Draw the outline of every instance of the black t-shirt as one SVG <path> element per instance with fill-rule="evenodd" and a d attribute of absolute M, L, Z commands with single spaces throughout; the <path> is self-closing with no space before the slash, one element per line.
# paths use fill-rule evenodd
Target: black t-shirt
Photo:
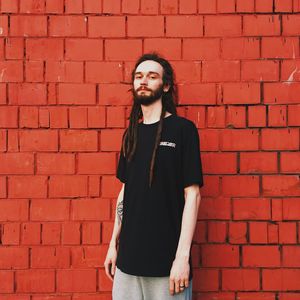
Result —
<path fill-rule="evenodd" d="M 156 277 L 169 276 L 176 253 L 180 235 L 182 216 L 185 201 L 184 194 L 184 188 L 192 184 L 203 185 L 202 168 L 200 154 L 199 135 L 196 127 L 192 121 L 174 114 L 164 118 L 161 140 L 157 150 L 152 185 L 149 189 L 149 173 L 152 154 L 159 121 L 151 124 L 138 123 L 138 135 L 136 152 L 132 161 L 128 163 L 125 159 L 121 148 L 117 171 L 117 178 L 125 184 L 123 203 L 123 217 L 119 240 L 119 246 L 116 265 L 119 269 L 126 273 L 138 276 L 151 276 Z M 191 256 L 190 252 L 190 280 L 193 276 Z"/>

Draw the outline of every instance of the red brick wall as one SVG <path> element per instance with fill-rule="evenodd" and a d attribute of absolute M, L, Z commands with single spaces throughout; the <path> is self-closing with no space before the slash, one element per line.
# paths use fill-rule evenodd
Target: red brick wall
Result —
<path fill-rule="evenodd" d="M 116 197 L 122 184 L 114 177 L 122 135 L 132 103 L 128 92 L 131 67 L 138 56 L 151 50 L 157 50 L 171 61 L 176 71 L 180 97 L 179 114 L 193 120 L 199 129 L 205 180 L 193 248 L 194 278 L 194 300 L 298 300 L 300 289 L 300 187 L 299 183 L 300 71 L 299 45 L 300 23 L 300 0 L 183 0 L 72 0 L 4 0 L 0 0 L 0 221 L 1 230 L 0 265 L 0 300 L 110 300 L 111 283 L 104 274 L 103 264 L 112 230 Z"/>

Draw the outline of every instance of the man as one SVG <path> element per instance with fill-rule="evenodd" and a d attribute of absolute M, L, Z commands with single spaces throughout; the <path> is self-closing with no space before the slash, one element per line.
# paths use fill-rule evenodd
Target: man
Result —
<path fill-rule="evenodd" d="M 177 115 L 176 108 L 177 95 L 174 80 L 174 72 L 169 62 L 156 54 L 144 54 L 137 62 L 132 73 L 133 104 L 128 128 L 124 132 L 117 171 L 117 177 L 123 184 L 117 200 L 115 222 L 111 240 L 104 264 L 107 276 L 113 281 L 113 300 L 145 300 L 192 299 L 192 272 L 191 245 L 197 219 L 200 196 L 199 188 L 203 185 L 202 171 L 198 131 L 193 122 Z"/>

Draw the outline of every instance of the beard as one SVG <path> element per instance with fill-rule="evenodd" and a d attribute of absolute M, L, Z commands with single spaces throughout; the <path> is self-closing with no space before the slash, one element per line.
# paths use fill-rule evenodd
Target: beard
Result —
<path fill-rule="evenodd" d="M 161 85 L 155 90 L 151 90 L 151 93 L 148 95 L 145 94 L 141 95 L 135 90 L 133 88 L 133 100 L 138 104 L 145 105 L 143 106 L 148 106 L 150 105 L 162 97 L 163 93 L 163 85 Z"/>

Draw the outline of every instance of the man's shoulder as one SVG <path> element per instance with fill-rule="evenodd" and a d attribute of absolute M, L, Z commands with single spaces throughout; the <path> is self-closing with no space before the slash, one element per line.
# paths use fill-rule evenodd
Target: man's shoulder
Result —
<path fill-rule="evenodd" d="M 185 117 L 177 115 L 176 117 L 176 121 L 183 130 L 191 130 L 195 128 L 196 128 L 196 126 L 193 121 Z"/>

